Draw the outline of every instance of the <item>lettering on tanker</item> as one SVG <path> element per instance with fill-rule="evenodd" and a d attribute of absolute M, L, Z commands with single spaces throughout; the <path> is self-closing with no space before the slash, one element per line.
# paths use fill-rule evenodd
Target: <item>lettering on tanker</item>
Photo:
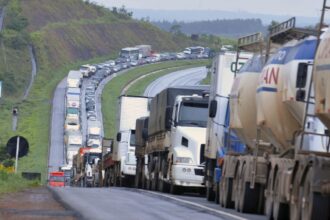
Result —
<path fill-rule="evenodd" d="M 273 67 L 269 67 L 263 70 L 262 74 L 260 75 L 260 79 L 259 84 L 262 85 L 276 85 L 278 84 L 279 70 L 281 68 L 272 66 Z"/>

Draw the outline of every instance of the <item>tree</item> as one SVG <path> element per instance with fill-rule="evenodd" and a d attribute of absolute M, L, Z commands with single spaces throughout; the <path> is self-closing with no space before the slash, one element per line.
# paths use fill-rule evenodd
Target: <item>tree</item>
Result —
<path fill-rule="evenodd" d="M 272 20 L 270 24 L 267 29 L 269 32 L 271 29 L 271 28 L 279 24 L 279 22 Z"/>
<path fill-rule="evenodd" d="M 181 25 L 177 24 L 173 24 L 175 25 L 172 25 L 170 29 L 170 33 L 172 33 L 174 35 L 178 35 L 182 33 L 181 30 Z"/>

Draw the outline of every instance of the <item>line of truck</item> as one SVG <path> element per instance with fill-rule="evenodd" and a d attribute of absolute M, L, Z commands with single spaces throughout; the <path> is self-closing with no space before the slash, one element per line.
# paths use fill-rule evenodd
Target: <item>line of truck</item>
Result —
<path fill-rule="evenodd" d="M 119 97 L 119 107 L 117 122 L 117 134 L 113 149 L 105 156 L 100 164 L 100 169 L 104 169 L 105 177 L 103 182 L 106 186 L 117 185 L 133 185 L 133 175 L 135 187 L 174 193 L 174 194 L 189 190 L 206 191 L 207 200 L 214 200 L 222 206 L 242 212 L 266 214 L 269 219 L 329 219 L 330 194 L 329 125 L 329 83 L 328 68 L 330 60 L 328 55 L 330 30 L 322 35 L 313 30 L 295 27 L 295 17 L 271 28 L 266 41 L 260 32 L 238 39 L 238 51 L 232 52 L 226 51 L 215 57 L 211 71 L 211 88 L 167 88 L 148 101 L 146 97 Z M 133 102 L 127 106 L 125 99 L 130 100 L 143 99 L 143 102 Z M 128 127 L 121 127 L 127 117 L 131 120 Z M 145 109 L 140 115 L 137 110 Z M 322 208 L 322 214 L 317 210 Z"/>

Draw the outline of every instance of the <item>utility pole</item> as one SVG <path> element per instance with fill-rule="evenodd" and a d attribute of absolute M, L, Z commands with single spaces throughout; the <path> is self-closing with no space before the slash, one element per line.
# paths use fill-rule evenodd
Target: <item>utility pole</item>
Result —
<path fill-rule="evenodd" d="M 20 136 L 17 136 L 16 152 L 15 167 L 15 173 L 17 173 L 18 163 L 19 150 L 20 142 Z"/>

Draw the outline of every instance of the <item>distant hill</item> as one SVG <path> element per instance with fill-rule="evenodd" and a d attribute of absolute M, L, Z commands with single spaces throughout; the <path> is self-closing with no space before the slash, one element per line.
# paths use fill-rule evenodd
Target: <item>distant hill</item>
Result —
<path fill-rule="evenodd" d="M 4 46 L 0 53 L 0 81 L 4 80 L 4 94 L 7 96 L 20 97 L 27 85 L 29 81 L 31 65 L 27 47 L 28 43 L 34 47 L 36 54 L 38 63 L 38 67 L 40 74 L 47 74 L 46 79 L 52 78 L 51 70 L 57 69 L 69 64 L 94 58 L 113 55 L 117 55 L 120 48 L 140 44 L 151 44 L 155 50 L 164 51 L 169 51 L 180 50 L 191 44 L 190 38 L 178 38 L 158 28 L 147 22 L 142 22 L 120 13 L 82 0 L 0 0 L 0 11 L 4 6 L 6 9 L 4 25 L 4 29 L 0 37 L 4 41 Z"/>
<path fill-rule="evenodd" d="M 194 34 L 209 34 L 227 37 L 237 37 L 248 34 L 258 32 L 266 32 L 267 27 L 263 25 L 261 19 L 226 19 L 222 20 L 205 21 L 187 22 L 175 22 L 177 21 L 171 22 L 165 21 L 151 22 L 162 29 L 170 32 L 172 27 L 179 25 L 181 31 L 184 33 L 189 35 Z"/>

